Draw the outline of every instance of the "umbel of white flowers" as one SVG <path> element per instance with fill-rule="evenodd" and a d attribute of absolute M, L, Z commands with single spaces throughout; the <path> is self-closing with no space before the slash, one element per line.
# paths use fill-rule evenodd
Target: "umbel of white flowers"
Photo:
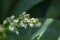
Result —
<path fill-rule="evenodd" d="M 12 17 L 8 17 L 2 22 L 4 23 L 0 25 L 0 32 L 5 32 L 3 31 L 7 28 L 5 28 L 6 24 L 9 31 L 14 32 L 18 35 L 19 35 L 18 28 L 16 27 L 24 27 L 26 29 L 29 25 L 31 28 L 36 27 L 40 27 L 41 25 L 41 23 L 40 23 L 38 18 L 30 18 L 30 14 L 26 14 L 26 12 L 24 12 L 21 14 L 16 18 L 15 19 L 15 15 L 10 16 Z M 7 25 L 7 24 L 8 24 L 9 25 Z"/>

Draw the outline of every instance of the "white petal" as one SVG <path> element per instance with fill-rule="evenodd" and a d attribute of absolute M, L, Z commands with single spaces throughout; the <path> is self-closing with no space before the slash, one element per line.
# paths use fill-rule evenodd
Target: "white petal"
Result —
<path fill-rule="evenodd" d="M 24 15 L 27 13 L 25 12 L 21 13 Z"/>
<path fill-rule="evenodd" d="M 23 22 L 21 22 L 20 25 L 23 25 Z"/>
<path fill-rule="evenodd" d="M 35 20 L 35 18 L 31 18 L 31 20 Z"/>
<path fill-rule="evenodd" d="M 31 18 L 31 21 L 36 22 L 36 19 L 35 18 Z"/>
<path fill-rule="evenodd" d="M 25 25 L 24 27 L 26 30 L 27 26 L 27 25 Z"/>
<path fill-rule="evenodd" d="M 30 22 L 30 20 L 27 20 L 27 22 Z"/>
<path fill-rule="evenodd" d="M 5 20 L 4 19 L 3 24 L 7 24 L 7 21 Z"/>
<path fill-rule="evenodd" d="M 14 23 L 17 23 L 19 20 L 18 19 L 14 19 Z"/>
<path fill-rule="evenodd" d="M 22 24 L 21 26 L 26 28 L 27 26 L 28 25 Z"/>
<path fill-rule="evenodd" d="M 25 14 L 24 17 L 30 16 L 29 15 L 29 14 Z"/>
<path fill-rule="evenodd" d="M 19 33 L 20 32 L 16 31 L 16 34 L 19 35 Z"/>
<path fill-rule="evenodd" d="M 25 17 L 23 21 L 26 22 L 30 22 L 30 20 L 26 18 Z"/>
<path fill-rule="evenodd" d="M 36 27 L 40 27 L 41 25 L 40 21 L 36 26 Z"/>
<path fill-rule="evenodd" d="M 13 25 L 15 23 L 11 22 L 10 25 Z"/>
<path fill-rule="evenodd" d="M 20 24 L 20 26 L 25 28 L 26 30 L 27 24 L 24 24 L 22 21 Z"/>
<path fill-rule="evenodd" d="M 26 25 L 22 24 L 21 27 L 24 27 Z"/>
<path fill-rule="evenodd" d="M 9 25 L 9 30 L 12 31 L 15 29 L 14 27 L 10 26 Z"/>
<path fill-rule="evenodd" d="M 29 25 L 31 28 L 35 26 L 33 24 L 29 24 Z"/>
<path fill-rule="evenodd" d="M 32 21 L 35 22 L 36 22 L 36 20 Z"/>
<path fill-rule="evenodd" d="M 12 15 L 10 18 L 14 19 L 15 17 L 15 15 Z"/>

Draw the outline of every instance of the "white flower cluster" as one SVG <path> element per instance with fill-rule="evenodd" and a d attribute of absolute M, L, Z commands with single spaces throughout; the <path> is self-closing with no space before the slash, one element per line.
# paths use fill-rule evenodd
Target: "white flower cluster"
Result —
<path fill-rule="evenodd" d="M 22 12 L 24 13 L 20 14 L 16 19 L 14 15 L 12 15 L 12 16 L 7 18 L 3 21 L 3 25 L 9 24 L 7 25 L 9 26 L 7 26 L 10 31 L 15 32 L 18 36 L 19 34 L 17 27 L 24 27 L 26 29 L 29 25 L 32 29 L 32 27 L 40 27 L 41 26 L 41 22 L 40 24 L 39 19 L 35 18 L 30 18 L 30 14 L 26 14 L 26 12 Z M 4 30 L 3 29 L 1 25 L 0 26 L 0 31 Z"/>

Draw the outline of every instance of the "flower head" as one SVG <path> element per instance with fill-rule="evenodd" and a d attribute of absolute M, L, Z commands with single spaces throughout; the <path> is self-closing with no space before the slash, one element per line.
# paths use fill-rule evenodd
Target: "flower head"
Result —
<path fill-rule="evenodd" d="M 8 17 L 3 21 L 3 25 L 0 25 L 0 32 L 2 32 L 6 29 L 3 28 L 7 28 L 5 27 L 7 23 L 8 25 L 7 24 L 8 30 L 10 30 L 11 32 L 15 32 L 18 36 L 19 35 L 18 28 L 18 26 L 23 27 L 26 29 L 29 25 L 31 28 L 36 27 L 40 27 L 41 26 L 41 22 L 40 24 L 39 19 L 35 18 L 31 18 L 30 15 L 31 14 L 26 14 L 26 12 L 23 12 L 23 13 L 18 16 L 20 17 L 15 18 L 15 15 L 10 16 L 12 17 Z M 5 25 L 4 27 L 2 26 Z M 17 30 L 16 31 L 16 29 L 17 29 Z"/>
<path fill-rule="evenodd" d="M 11 26 L 7 27 L 9 28 L 9 30 L 13 32 L 15 28 L 16 27 Z"/>

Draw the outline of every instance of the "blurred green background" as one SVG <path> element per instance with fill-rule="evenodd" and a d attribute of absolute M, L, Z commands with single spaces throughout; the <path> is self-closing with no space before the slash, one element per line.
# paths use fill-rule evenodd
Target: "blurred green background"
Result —
<path fill-rule="evenodd" d="M 29 14 L 31 14 L 31 17 L 36 17 L 36 18 L 39 18 L 39 19 L 42 24 L 41 28 L 32 28 L 32 29 L 31 28 L 27 28 L 26 30 L 23 28 L 18 29 L 20 30 L 20 35 L 18 36 L 13 33 L 9 32 L 7 33 L 8 36 L 7 37 L 6 39 L 3 40 L 30 40 L 31 36 L 34 35 L 37 32 L 37 33 L 41 33 L 42 31 L 44 31 L 43 29 L 46 28 L 46 31 L 43 34 L 41 38 L 41 40 L 58 40 L 59 36 L 60 36 L 60 0 L 0 0 L 0 23 L 2 24 L 3 21 L 6 17 L 10 17 L 11 15 L 16 15 L 16 18 L 19 14 L 25 11 Z M 48 25 L 48 27 L 46 28 L 46 26 L 43 26 L 45 21 L 46 21 L 46 19 L 52 18 L 51 19 L 54 19 L 54 21 L 53 21 L 49 24 L 49 22 L 47 22 L 48 24 L 45 25 Z M 42 30 L 41 32 L 40 29 Z M 38 32 L 39 30 L 40 32 Z M 49 20 L 48 21 L 49 21 Z M 49 25 L 48 24 L 49 24 Z M 37 35 L 37 34 L 36 34 Z M 11 39 L 12 38 L 12 39 Z"/>

